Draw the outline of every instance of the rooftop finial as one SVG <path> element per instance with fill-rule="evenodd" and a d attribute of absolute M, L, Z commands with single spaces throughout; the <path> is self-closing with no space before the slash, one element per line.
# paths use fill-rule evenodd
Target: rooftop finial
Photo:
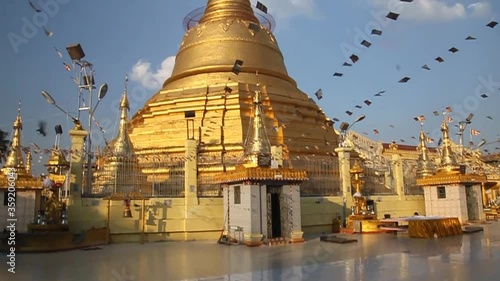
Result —
<path fill-rule="evenodd" d="M 125 87 L 120 104 L 120 114 L 119 129 L 118 134 L 115 140 L 114 147 L 114 153 L 120 155 L 131 155 L 133 152 L 133 147 L 128 134 L 128 111 L 130 110 L 127 92 L 128 75 L 126 75 L 125 80 Z"/>
<path fill-rule="evenodd" d="M 124 87 L 124 91 L 127 92 L 128 84 L 128 74 L 126 74 L 125 79 Z"/>
<path fill-rule="evenodd" d="M 121 109 L 125 108 L 129 110 L 130 109 L 129 104 L 127 93 L 128 85 L 128 75 L 126 75 L 125 78 L 124 86 L 124 90 L 122 98 L 120 102 L 120 109 Z"/>
<path fill-rule="evenodd" d="M 430 176 L 434 174 L 434 166 L 429 157 L 428 153 L 428 149 L 426 144 L 427 140 L 427 137 L 423 129 L 423 122 L 421 125 L 421 130 L 419 140 L 420 142 L 418 147 L 419 153 L 417 172 L 417 176 L 420 178 Z"/>
<path fill-rule="evenodd" d="M 441 159 L 441 164 L 440 171 L 451 172 L 457 171 L 461 168 L 458 165 L 454 155 L 452 151 L 451 142 L 449 135 L 449 128 L 447 123 L 450 122 L 451 118 L 445 114 L 445 117 L 441 125 L 441 129 L 443 136 L 442 135 L 443 145 Z"/>

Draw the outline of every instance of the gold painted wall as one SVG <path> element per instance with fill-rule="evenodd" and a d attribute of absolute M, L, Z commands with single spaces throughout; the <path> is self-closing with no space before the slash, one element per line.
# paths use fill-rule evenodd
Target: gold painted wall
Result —
<path fill-rule="evenodd" d="M 145 223 L 145 240 L 149 242 L 159 241 L 192 240 L 218 240 L 225 220 L 223 212 L 223 198 L 199 198 L 199 205 L 189 208 L 189 214 L 185 214 L 185 198 L 157 198 L 146 201 Z M 305 233 L 331 232 L 332 227 L 332 221 L 338 213 L 342 217 L 342 197 L 302 197 L 301 202 L 302 218 L 302 228 Z M 122 201 L 112 201 L 110 209 L 111 242 L 141 242 L 141 232 L 142 228 L 141 215 L 142 201 L 131 201 L 132 218 L 122 218 L 124 206 Z M 76 233 L 93 227 L 98 228 L 106 226 L 107 214 L 107 201 L 100 199 L 83 199 L 80 208 L 74 208 L 69 218 L 71 230 Z M 383 214 L 389 214 L 393 217 L 412 216 L 415 211 L 424 216 L 425 208 L 423 196 L 406 196 L 406 200 L 399 200 L 397 196 L 381 196 L 370 199 L 375 200 L 375 206 L 379 218 L 383 218 Z M 347 205 L 347 215 L 349 215 L 350 206 Z M 148 225 L 151 221 L 155 225 Z"/>

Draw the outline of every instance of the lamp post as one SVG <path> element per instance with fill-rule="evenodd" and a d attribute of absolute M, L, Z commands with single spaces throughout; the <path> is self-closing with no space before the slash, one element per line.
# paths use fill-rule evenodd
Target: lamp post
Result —
<path fill-rule="evenodd" d="M 94 74 L 92 68 L 92 64 L 86 61 L 82 60 L 85 56 L 85 55 L 79 43 L 75 45 L 71 45 L 67 47 L 68 54 L 74 63 L 80 66 L 79 75 L 78 98 L 78 112 L 76 118 L 72 116 L 66 111 L 57 105 L 56 102 L 48 92 L 42 90 L 42 95 L 47 102 L 57 108 L 71 118 L 77 127 L 81 127 L 81 122 L 80 111 L 88 111 L 88 131 L 89 135 L 87 136 L 86 143 L 87 168 L 86 172 L 87 174 L 86 187 L 87 191 L 91 191 L 92 177 L 92 166 L 91 139 L 92 120 L 95 119 L 93 114 L 99 103 L 105 96 L 108 90 L 108 86 L 105 82 L 99 89 L 98 96 L 98 100 L 94 108 L 92 104 L 92 90 L 95 89 Z M 88 91 L 89 98 L 88 101 L 88 106 L 83 103 L 82 95 L 84 90 Z M 82 193 L 84 192 L 82 188 Z"/>
<path fill-rule="evenodd" d="M 348 147 L 347 138 L 347 133 L 349 129 L 353 127 L 356 123 L 360 122 L 365 119 L 366 115 L 359 115 L 352 124 L 350 124 L 346 122 L 342 122 L 340 126 L 340 133 L 339 135 L 340 139 L 339 143 L 339 147 Z M 342 211 L 343 227 L 346 227 L 347 217 L 346 213 L 347 197 L 344 191 L 343 193 L 343 200 Z M 341 181 L 343 180 L 342 177 L 346 176 L 348 175 L 344 175 L 341 171 Z M 342 164 L 340 168 L 342 172 L 343 170 L 343 166 Z"/>
<path fill-rule="evenodd" d="M 357 123 L 365 119 L 366 116 L 364 115 L 359 115 L 352 124 L 350 124 L 346 122 L 342 122 L 340 126 L 340 134 L 341 142 L 339 142 L 339 147 L 344 147 L 348 144 L 344 143 L 346 142 L 346 137 L 348 130 L 354 126 Z"/>

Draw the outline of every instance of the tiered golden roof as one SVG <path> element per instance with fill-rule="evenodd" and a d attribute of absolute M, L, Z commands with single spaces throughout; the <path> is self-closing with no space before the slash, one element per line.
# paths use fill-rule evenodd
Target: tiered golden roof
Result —
<path fill-rule="evenodd" d="M 300 182 L 308 180 L 307 173 L 306 171 L 283 168 L 279 168 L 275 169 L 266 167 L 245 167 L 241 165 L 237 166 L 235 170 L 219 174 L 214 177 L 216 182 L 223 184 L 227 184 L 240 182 L 251 181 L 275 181 Z"/>
<path fill-rule="evenodd" d="M 241 157 L 252 113 L 253 98 L 255 91 L 260 91 L 262 102 L 262 109 L 267 121 L 265 125 L 271 146 L 282 146 L 285 159 L 297 156 L 325 156 L 338 146 L 338 136 L 332 128 L 326 125 L 326 117 L 319 107 L 304 93 L 298 89 L 295 81 L 288 75 L 282 54 L 272 32 L 260 25 L 254 14 L 249 0 L 209 0 L 205 12 L 198 25 L 187 31 L 181 43 L 171 77 L 165 81 L 161 90 L 148 100 L 144 106 L 131 118 L 130 136 L 137 154 L 142 156 L 144 162 L 152 161 L 156 153 L 168 153 L 177 157 L 183 157 L 185 152 L 186 128 L 185 112 L 195 111 L 194 123 L 197 133 L 195 137 L 200 143 L 199 155 L 209 154 L 213 155 Z M 232 72 L 236 59 L 244 62 L 238 75 Z M 251 23 L 261 29 L 249 28 Z"/>

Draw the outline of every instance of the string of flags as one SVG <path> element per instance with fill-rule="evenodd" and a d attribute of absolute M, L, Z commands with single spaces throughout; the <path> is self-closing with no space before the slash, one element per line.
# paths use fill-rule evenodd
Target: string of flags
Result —
<path fill-rule="evenodd" d="M 63 60 L 63 55 L 54 45 L 54 49 L 61 60 L 61 62 L 63 65 L 66 71 L 70 72 L 73 69 L 71 65 L 67 63 Z M 41 13 L 43 12 L 42 9 L 41 9 L 31 1 L 28 1 L 28 3 L 32 9 L 35 13 Z M 44 26 L 42 26 L 42 28 L 46 36 L 49 37 L 49 38 L 54 36 L 54 32 L 48 29 Z M 79 82 L 74 79 L 76 78 L 71 77 L 72 80 L 78 85 L 79 85 Z"/>
<path fill-rule="evenodd" d="M 343 62 L 342 66 L 347 67 L 351 67 L 357 63 L 360 59 L 359 55 L 353 54 L 349 57 L 350 61 Z M 393 12 L 389 12 L 386 16 L 388 19 L 396 21 L 400 15 Z M 360 42 L 360 45 L 366 48 L 369 48 L 374 44 L 365 39 Z M 411 80 L 411 76 L 405 76 L 399 80 L 398 83 L 407 83 Z M 452 46 L 447 51 L 451 54 L 455 54 L 459 52 L 459 48 Z M 499 23 L 495 21 L 491 21 L 485 25 L 490 28 L 495 28 Z M 434 60 L 439 64 L 444 63 L 445 61 L 444 57 L 438 55 Z M 472 41 L 477 40 L 477 37 L 470 35 L 465 36 L 465 41 Z M 333 73 L 333 76 L 339 78 L 344 76 L 344 73 L 340 71 Z M 429 64 L 425 64 L 420 68 L 427 71 L 431 71 L 431 67 Z M 381 97 L 387 92 L 383 90 L 374 95 L 376 97 Z M 351 110 L 346 110 L 345 112 L 348 116 L 352 116 L 355 113 Z M 372 101 L 367 99 L 363 102 L 368 106 L 372 105 Z M 454 121 L 452 117 L 450 115 L 445 119 L 450 123 Z M 356 109 L 361 109 L 363 106 L 358 103 L 353 107 Z M 382 35 L 382 31 L 375 31 L 371 34 Z M 481 94 L 480 97 L 484 99 L 490 97 L 486 94 Z M 440 115 L 438 111 L 434 111 L 433 113 L 436 117 Z M 372 132 L 375 134 L 381 133 L 376 129 Z M 416 117 L 416 121 L 423 122 L 420 118 Z M 412 1 L 400 0 L 403 2 L 411 3 Z M 488 119 L 493 120 L 493 116 L 487 116 Z M 323 92 L 321 92 L 321 98 L 323 98 Z"/>

